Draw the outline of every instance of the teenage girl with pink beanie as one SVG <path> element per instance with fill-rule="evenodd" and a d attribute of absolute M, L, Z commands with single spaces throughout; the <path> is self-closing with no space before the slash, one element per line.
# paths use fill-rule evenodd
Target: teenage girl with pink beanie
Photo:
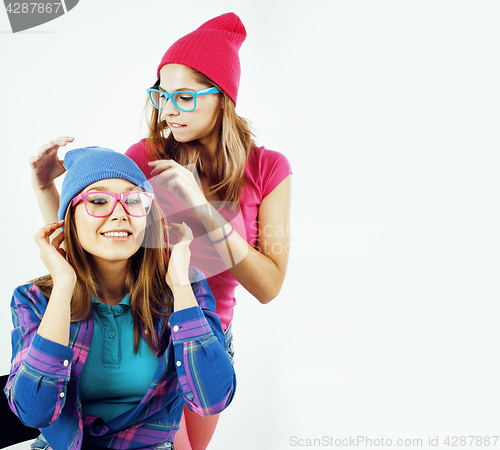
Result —
<path fill-rule="evenodd" d="M 166 51 L 158 67 L 156 82 L 148 91 L 151 114 L 148 119 L 149 136 L 129 148 L 126 154 L 135 161 L 152 183 L 167 221 L 173 223 L 187 223 L 193 232 L 191 264 L 204 272 L 217 303 L 217 311 L 226 334 L 227 353 L 232 353 L 231 330 L 236 285 L 240 284 L 262 303 L 268 303 L 279 294 L 286 273 L 289 242 L 289 210 L 291 190 L 290 165 L 282 154 L 255 145 L 247 122 L 235 113 L 240 74 L 239 50 L 246 37 L 245 27 L 236 14 L 228 13 L 210 20 L 177 41 Z M 41 147 L 37 156 L 31 159 L 33 184 L 46 223 L 54 222 L 58 204 L 58 195 L 52 180 L 65 171 L 57 158 L 57 149 L 74 140 L 69 137 L 61 137 Z M 185 408 L 180 430 L 175 437 L 176 450 L 205 450 L 217 425 L 218 416 L 202 417 Z"/>

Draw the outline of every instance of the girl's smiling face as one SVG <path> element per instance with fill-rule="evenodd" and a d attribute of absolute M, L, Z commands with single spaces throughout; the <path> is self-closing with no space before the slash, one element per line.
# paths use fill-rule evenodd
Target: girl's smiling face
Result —
<path fill-rule="evenodd" d="M 109 263 L 120 262 L 125 262 L 139 250 L 147 220 L 146 216 L 140 217 L 129 216 L 122 205 L 121 201 L 117 201 L 114 209 L 109 216 L 100 218 L 94 217 L 87 213 L 84 203 L 80 201 L 75 207 L 74 218 L 79 241 L 84 250 L 91 254 L 96 262 L 100 261 Z M 128 180 L 112 178 L 100 180 L 86 187 L 82 192 L 93 192 L 103 191 L 113 193 L 123 193 L 142 190 Z"/>
<path fill-rule="evenodd" d="M 223 100 L 221 94 L 199 95 L 196 100 L 196 110 L 189 112 L 182 112 L 175 108 L 172 101 L 168 101 L 161 112 L 161 116 L 167 123 L 175 139 L 179 142 L 187 142 L 198 140 L 202 145 L 207 146 L 218 141 L 220 133 L 222 117 L 222 104 Z M 162 67 L 160 71 L 160 89 L 169 93 L 173 93 L 177 91 L 196 91 L 211 87 L 199 81 L 194 70 L 186 66 L 178 64 L 169 64 Z"/>

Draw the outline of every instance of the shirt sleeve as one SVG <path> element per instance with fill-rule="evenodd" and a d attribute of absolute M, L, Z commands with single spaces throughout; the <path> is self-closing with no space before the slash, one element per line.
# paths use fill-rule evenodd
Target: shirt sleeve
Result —
<path fill-rule="evenodd" d="M 270 194 L 287 176 L 291 175 L 292 172 L 290 164 L 287 158 L 282 154 L 276 151 L 265 149 L 261 152 L 260 169 L 261 190 L 263 198 Z"/>
<path fill-rule="evenodd" d="M 190 275 L 194 292 L 199 306 L 190 308 L 175 312 L 169 317 L 172 333 L 171 337 L 174 349 L 176 368 L 184 400 L 192 411 L 203 416 L 218 414 L 228 406 L 232 400 L 236 386 L 236 378 L 234 370 L 225 349 L 225 341 L 220 320 L 215 311 L 215 299 L 204 276 L 196 269 L 191 271 Z"/>
<path fill-rule="evenodd" d="M 10 374 L 4 390 L 11 409 L 25 425 L 36 428 L 42 428 L 48 426 L 56 420 L 64 406 L 74 353 L 72 349 L 43 338 L 37 332 L 42 316 L 38 306 L 48 301 L 35 286 L 31 285 L 17 287 L 12 298 L 11 307 L 14 329 L 12 333 L 12 357 Z"/>

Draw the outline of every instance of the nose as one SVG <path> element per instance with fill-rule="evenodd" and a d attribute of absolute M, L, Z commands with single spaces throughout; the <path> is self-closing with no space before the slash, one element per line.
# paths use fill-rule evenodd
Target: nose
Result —
<path fill-rule="evenodd" d="M 129 217 L 122 203 L 122 200 L 118 200 L 115 205 L 114 209 L 110 215 L 110 219 L 113 220 L 125 220 Z"/>
<path fill-rule="evenodd" d="M 175 116 L 179 114 L 179 111 L 175 106 L 172 100 L 173 99 L 167 99 L 162 111 L 162 115 L 165 117 L 166 116 Z"/>

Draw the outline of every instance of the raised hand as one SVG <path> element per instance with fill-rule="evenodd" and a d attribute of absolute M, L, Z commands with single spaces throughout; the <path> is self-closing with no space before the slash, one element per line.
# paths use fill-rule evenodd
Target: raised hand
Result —
<path fill-rule="evenodd" d="M 32 184 L 34 188 L 43 190 L 51 185 L 53 180 L 63 174 L 66 170 L 63 165 L 63 161 L 58 158 L 57 153 L 59 148 L 65 146 L 67 143 L 75 141 L 73 137 L 66 136 L 62 136 L 42 146 L 38 149 L 37 154 L 29 159 L 29 163 L 31 168 L 32 180 Z"/>
<path fill-rule="evenodd" d="M 66 252 L 60 247 L 64 239 L 64 233 L 59 233 L 51 242 L 50 238 L 54 232 L 64 225 L 64 221 L 59 221 L 59 222 L 42 227 L 35 235 L 35 240 L 40 249 L 40 258 L 49 271 L 55 286 L 57 283 L 70 282 L 76 282 L 76 274 L 72 266 L 66 261 Z"/>
<path fill-rule="evenodd" d="M 174 245 L 169 244 L 170 252 L 170 256 L 168 268 L 166 276 L 166 281 L 172 291 L 181 286 L 186 286 L 190 284 L 188 274 L 191 254 L 189 246 L 193 238 L 192 230 L 184 223 L 180 224 L 172 224 L 171 226 L 167 227 L 169 234 L 173 234 L 177 239 L 178 242 Z"/>
<path fill-rule="evenodd" d="M 206 205 L 207 201 L 203 192 L 196 180 L 192 172 L 173 160 L 158 160 L 147 163 L 153 169 L 151 173 L 156 183 L 172 192 L 177 198 L 181 202 L 186 206 L 194 209 L 202 205 Z"/>

